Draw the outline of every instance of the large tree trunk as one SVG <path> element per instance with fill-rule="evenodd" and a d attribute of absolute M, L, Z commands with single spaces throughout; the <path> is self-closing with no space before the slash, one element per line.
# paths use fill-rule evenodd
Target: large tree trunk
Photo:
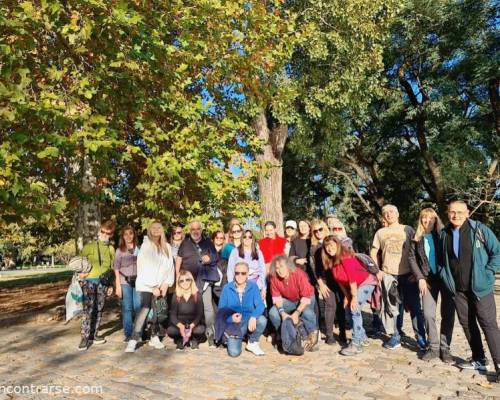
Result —
<path fill-rule="evenodd" d="M 95 196 L 97 187 L 96 183 L 96 179 L 92 172 L 89 156 L 84 156 L 82 161 L 79 166 L 78 166 L 81 178 L 81 190 L 86 200 L 82 200 L 76 214 L 76 244 L 77 252 L 80 252 L 84 245 L 97 237 L 98 230 L 100 226 L 100 221 L 101 219 L 99 206 Z"/>
<path fill-rule="evenodd" d="M 257 154 L 256 158 L 259 164 L 258 186 L 262 212 L 262 223 L 269 220 L 275 222 L 279 233 L 283 235 L 284 231 L 283 226 L 282 195 L 282 155 L 288 134 L 288 126 L 279 124 L 273 125 L 271 121 L 271 117 L 266 116 L 265 111 L 262 111 L 255 120 L 255 128 L 259 138 L 264 142 L 261 153 Z"/>

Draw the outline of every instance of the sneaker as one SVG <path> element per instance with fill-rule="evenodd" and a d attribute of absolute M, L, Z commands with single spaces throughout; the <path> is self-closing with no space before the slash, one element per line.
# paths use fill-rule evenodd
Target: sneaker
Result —
<path fill-rule="evenodd" d="M 199 345 L 198 341 L 197 341 L 193 339 L 193 340 L 190 341 L 190 346 L 192 350 L 199 350 Z"/>
<path fill-rule="evenodd" d="M 97 345 L 106 343 L 106 339 L 104 337 L 97 335 L 95 335 L 92 343 Z"/>
<path fill-rule="evenodd" d="M 422 355 L 421 360 L 424 361 L 430 361 L 439 357 L 439 355 L 438 351 L 431 349 L 429 349 Z"/>
<path fill-rule="evenodd" d="M 162 349 L 165 347 L 161 341 L 160 340 L 158 336 L 152 336 L 148 343 L 148 345 L 157 349 Z"/>
<path fill-rule="evenodd" d="M 474 360 L 471 358 L 469 359 L 457 364 L 457 366 L 461 369 L 477 370 L 482 371 L 487 371 L 488 362 L 489 361 L 485 358 L 478 360 Z"/>
<path fill-rule="evenodd" d="M 495 380 L 493 380 L 497 383 L 500 383 L 500 364 L 498 364 L 496 365 Z"/>
<path fill-rule="evenodd" d="M 179 340 L 178 340 L 176 344 L 176 351 L 184 351 L 185 347 L 182 340 L 183 339 Z"/>
<path fill-rule="evenodd" d="M 361 341 L 360 345 L 363 347 L 369 347 L 370 343 L 368 339 L 366 337 L 365 339 Z"/>
<path fill-rule="evenodd" d="M 81 351 L 86 351 L 89 347 L 89 341 L 87 339 L 83 338 L 82 338 L 80 343 L 78 347 L 78 350 Z"/>
<path fill-rule="evenodd" d="M 348 347 L 343 348 L 340 352 L 341 355 L 348 356 L 353 356 L 362 353 L 362 347 L 354 344 L 354 343 L 351 342 Z"/>
<path fill-rule="evenodd" d="M 249 342 L 246 346 L 246 350 L 252 353 L 257 356 L 264 356 L 265 354 L 265 353 L 260 347 L 259 342 Z"/>
<path fill-rule="evenodd" d="M 454 360 L 450 352 L 448 351 L 441 351 L 440 353 L 440 357 L 443 362 L 449 364 L 453 364 L 454 362 Z"/>
<path fill-rule="evenodd" d="M 400 347 L 401 345 L 401 344 L 400 340 L 393 336 L 383 344 L 383 346 L 384 348 L 393 350 Z"/>
<path fill-rule="evenodd" d="M 426 351 L 428 348 L 428 344 L 426 340 L 422 338 L 417 338 L 417 345 L 420 350 L 426 352 Z"/>
<path fill-rule="evenodd" d="M 136 349 L 137 341 L 132 339 L 130 339 L 127 344 L 127 346 L 125 350 L 126 353 L 134 353 Z"/>

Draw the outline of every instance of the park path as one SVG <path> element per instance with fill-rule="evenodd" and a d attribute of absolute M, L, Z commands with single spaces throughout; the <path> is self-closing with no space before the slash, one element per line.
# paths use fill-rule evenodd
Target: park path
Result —
<path fill-rule="evenodd" d="M 411 346 L 392 351 L 383 349 L 380 340 L 373 339 L 363 353 L 356 357 L 343 357 L 332 347 L 321 344 L 317 352 L 295 357 L 279 354 L 263 339 L 262 346 L 268 355 L 258 358 L 245 351 L 237 360 L 229 358 L 224 349 L 210 349 L 203 343 L 198 351 L 175 352 L 173 342 L 165 338 L 166 350 L 155 350 L 146 345 L 133 354 L 125 354 L 118 314 L 112 310 L 105 314 L 102 332 L 107 336 L 107 343 L 82 352 L 76 350 L 79 340 L 79 325 L 77 320 L 66 325 L 61 322 L 40 320 L 22 325 L 4 326 L 0 328 L 0 400 L 21 398 L 114 399 L 262 399 L 269 400 L 292 399 L 330 400 L 335 399 L 402 399 L 409 400 L 444 399 L 500 399 L 500 384 L 490 383 L 492 376 L 457 369 L 440 361 L 426 362 L 420 361 Z M 60 385 L 57 390 L 67 390 L 71 393 L 11 395 L 2 394 L 1 390 L 15 385 L 36 385 L 39 391 L 49 390 L 48 385 Z M 463 358 L 470 356 L 463 333 L 457 322 L 452 349 L 455 356 Z M 404 325 L 407 332 L 412 328 L 407 317 Z"/>

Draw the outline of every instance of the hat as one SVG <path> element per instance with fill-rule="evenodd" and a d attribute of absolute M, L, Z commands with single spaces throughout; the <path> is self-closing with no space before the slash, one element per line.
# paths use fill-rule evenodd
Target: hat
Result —
<path fill-rule="evenodd" d="M 285 228 L 291 227 L 295 229 L 297 229 L 297 224 L 296 222 L 292 220 L 287 220 L 285 224 Z"/>

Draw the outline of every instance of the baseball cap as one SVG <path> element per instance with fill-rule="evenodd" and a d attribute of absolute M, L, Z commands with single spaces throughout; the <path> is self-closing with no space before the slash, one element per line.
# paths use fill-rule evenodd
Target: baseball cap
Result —
<path fill-rule="evenodd" d="M 290 227 L 291 227 L 295 229 L 297 229 L 297 224 L 296 222 L 292 220 L 287 220 L 285 224 L 285 228 Z"/>

